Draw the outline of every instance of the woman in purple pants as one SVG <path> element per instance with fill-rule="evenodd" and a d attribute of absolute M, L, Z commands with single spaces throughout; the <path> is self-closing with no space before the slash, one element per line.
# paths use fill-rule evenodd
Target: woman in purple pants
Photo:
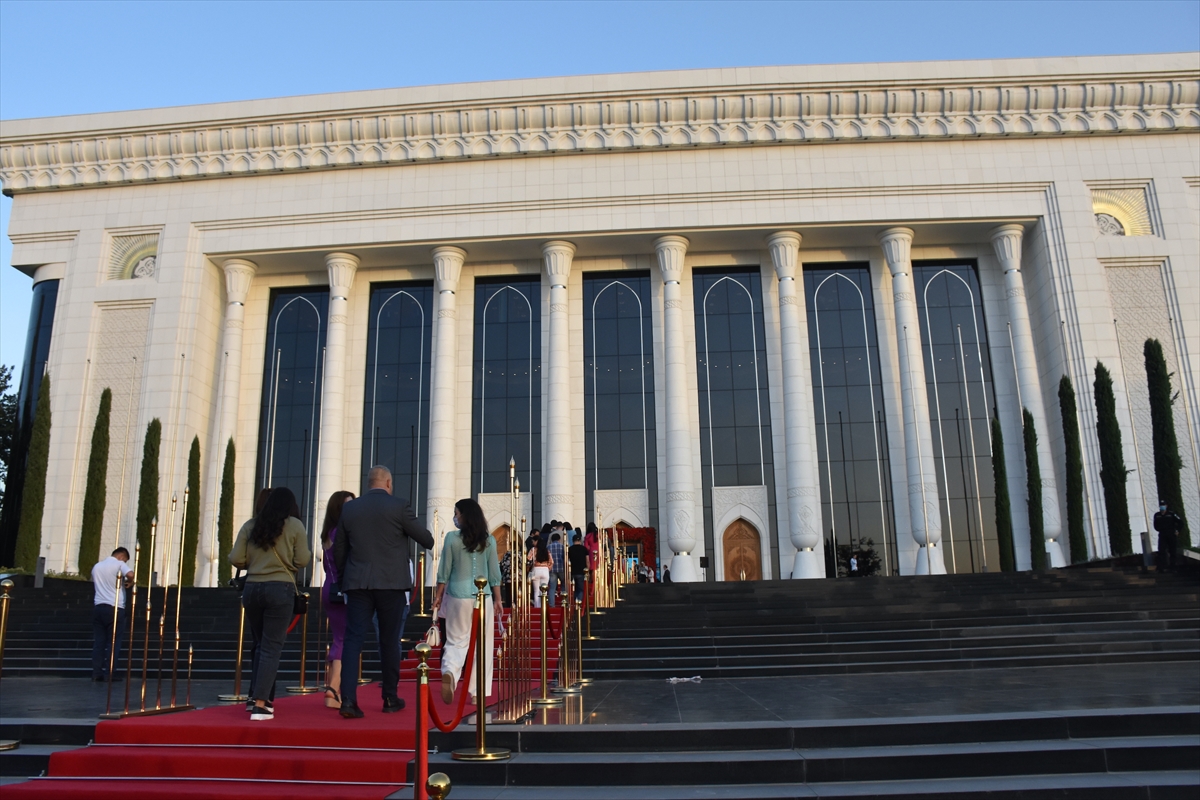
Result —
<path fill-rule="evenodd" d="M 326 707 L 337 709 L 341 707 L 341 699 L 336 688 L 341 682 L 342 656 L 347 617 L 346 607 L 343 598 L 335 598 L 331 601 L 331 585 L 339 580 L 333 553 L 333 547 L 343 505 L 356 497 L 353 493 L 346 491 L 334 492 L 329 499 L 321 533 L 322 557 L 324 580 L 321 591 L 322 606 L 328 619 L 332 639 L 328 655 L 327 684 L 324 688 Z"/>

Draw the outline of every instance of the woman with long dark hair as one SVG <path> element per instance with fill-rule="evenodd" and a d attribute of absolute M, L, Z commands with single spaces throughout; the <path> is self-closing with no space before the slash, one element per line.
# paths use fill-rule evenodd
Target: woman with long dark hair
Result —
<path fill-rule="evenodd" d="M 533 594 L 533 604 L 535 608 L 541 608 L 541 589 L 548 586 L 550 581 L 550 572 L 553 567 L 553 559 L 549 552 L 546 537 L 542 536 L 535 540 L 534 545 L 527 554 L 527 560 L 531 567 L 530 582 Z"/>
<path fill-rule="evenodd" d="M 254 703 L 251 709 L 251 720 L 272 720 L 276 677 L 297 590 L 295 576 L 311 559 L 305 528 L 300 519 L 295 497 L 291 490 L 281 487 L 272 490 L 261 510 L 240 531 L 229 557 L 235 567 L 246 570 L 246 582 L 242 598 L 254 645 L 251 694 Z"/>
<path fill-rule="evenodd" d="M 320 539 L 322 550 L 321 558 L 324 572 L 324 580 L 321 591 L 322 606 L 329 621 L 331 640 L 328 656 L 327 684 L 324 688 L 326 708 L 341 708 L 341 699 L 336 687 L 340 686 L 341 679 L 342 657 L 347 617 L 344 598 L 331 598 L 331 584 L 337 583 L 339 579 L 333 553 L 333 547 L 343 505 L 356 496 L 348 491 L 338 491 L 333 493 L 328 501 Z"/>
<path fill-rule="evenodd" d="M 463 668 L 469 645 L 476 591 L 473 580 L 478 576 L 486 577 L 490 591 L 481 623 L 485 628 L 486 652 L 486 694 L 491 696 L 494 653 L 495 613 L 502 607 L 501 592 L 501 579 L 495 538 L 490 535 L 482 509 L 474 500 L 467 498 L 456 502 L 453 520 L 457 529 L 447 532 L 438 569 L 434 600 L 434 619 L 440 614 L 446 619 L 446 639 L 441 659 L 442 695 L 443 702 L 450 703 Z M 473 685 L 468 687 L 473 704 L 477 701 Z"/>

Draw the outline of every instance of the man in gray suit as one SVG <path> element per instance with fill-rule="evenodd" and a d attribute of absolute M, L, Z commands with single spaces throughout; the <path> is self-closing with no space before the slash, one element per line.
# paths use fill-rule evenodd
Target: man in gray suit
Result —
<path fill-rule="evenodd" d="M 409 502 L 392 495 L 392 474 L 386 466 L 373 466 L 368 474 L 368 490 L 362 497 L 346 503 L 342 511 L 334 546 L 334 556 L 342 590 L 347 598 L 347 622 L 342 661 L 347 665 L 342 674 L 340 715 L 346 718 L 362 718 L 364 714 L 357 704 L 357 671 L 354 667 L 360 656 L 366 630 L 374 614 L 378 613 L 383 705 L 383 713 L 394 713 L 404 708 L 404 701 L 398 698 L 400 621 L 406 603 L 405 592 L 413 588 L 410 566 L 410 538 L 429 550 L 434 543 L 432 534 L 418 523 Z"/>

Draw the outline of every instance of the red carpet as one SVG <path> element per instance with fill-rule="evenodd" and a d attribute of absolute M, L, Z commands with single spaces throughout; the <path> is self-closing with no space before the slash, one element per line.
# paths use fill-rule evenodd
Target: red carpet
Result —
<path fill-rule="evenodd" d="M 399 692 L 407 707 L 397 714 L 383 714 L 378 683 L 360 686 L 358 701 L 367 716 L 359 720 L 342 719 L 336 710 L 325 708 L 323 693 L 277 699 L 274 720 L 252 722 L 241 704 L 139 718 L 99 722 L 93 746 L 53 754 L 47 777 L 4 787 L 4 800 L 31 798 L 85 798 L 127 800 L 131 797 L 182 800 L 243 797 L 338 798 L 380 800 L 403 786 L 415 739 L 415 658 L 404 662 Z M 431 658 L 431 697 L 444 720 L 452 718 L 456 708 L 441 703 L 437 682 L 439 661 Z M 468 702 L 464 718 L 475 710 Z M 552 641 L 551 653 L 557 654 L 557 640 Z"/>

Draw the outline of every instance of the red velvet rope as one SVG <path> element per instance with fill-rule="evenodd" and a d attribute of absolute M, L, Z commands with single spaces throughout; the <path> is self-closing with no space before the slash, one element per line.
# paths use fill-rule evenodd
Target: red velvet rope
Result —
<path fill-rule="evenodd" d="M 449 724 L 443 722 L 440 718 L 436 704 L 429 702 L 428 704 L 432 721 L 443 733 L 449 733 L 458 727 L 462 720 L 464 713 L 466 699 L 468 695 L 480 622 L 480 611 L 476 608 L 473 612 L 473 618 L 469 645 L 462 677 L 460 681 L 460 695 L 456 715 Z M 486 698 L 477 698 L 477 703 L 486 704 Z"/>

